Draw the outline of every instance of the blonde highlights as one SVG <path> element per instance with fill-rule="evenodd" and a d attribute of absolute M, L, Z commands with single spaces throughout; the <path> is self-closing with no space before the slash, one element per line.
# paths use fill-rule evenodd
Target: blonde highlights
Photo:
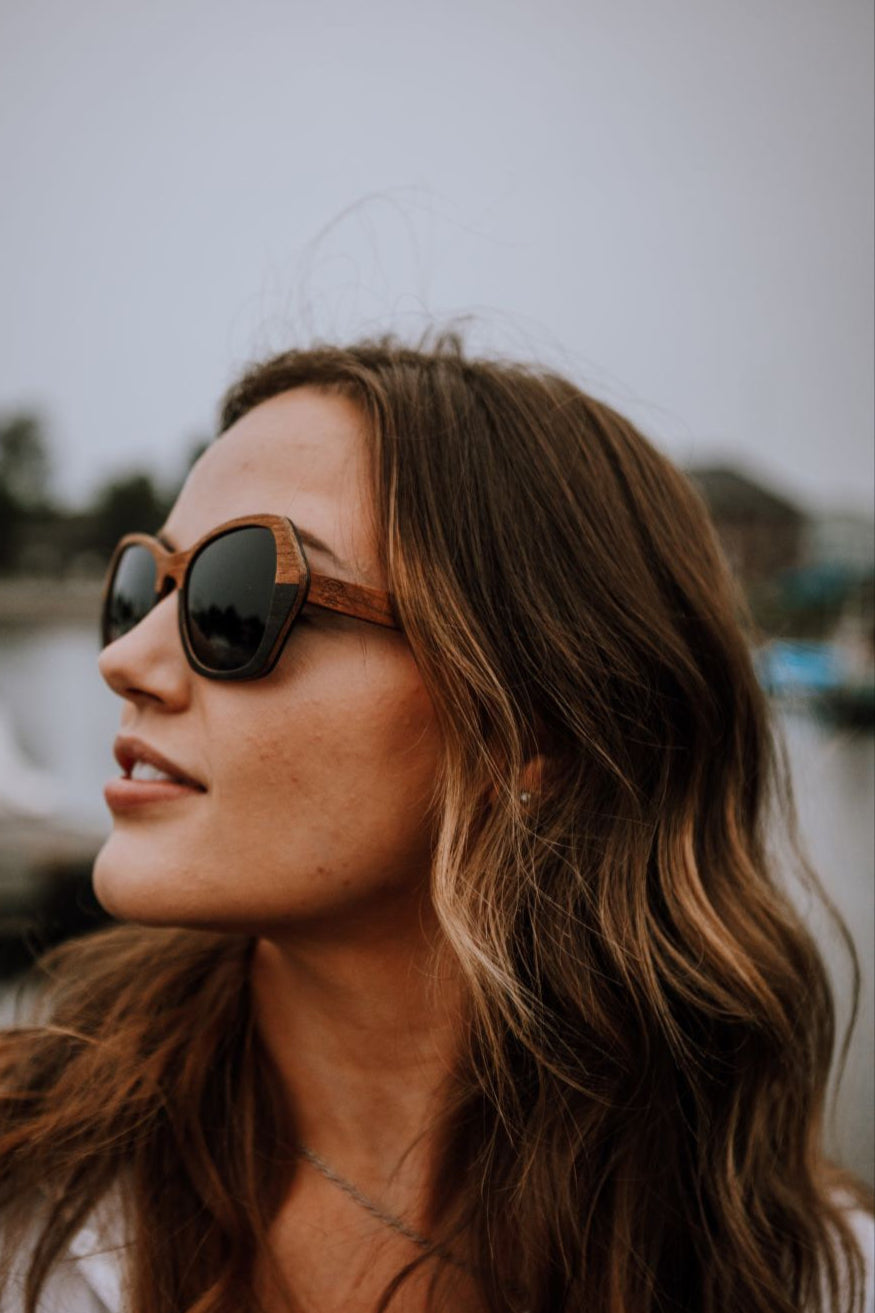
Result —
<path fill-rule="evenodd" d="M 827 1313 L 850 1290 L 861 1307 L 861 1261 L 834 1187 L 857 1188 L 824 1160 L 821 1138 L 826 1084 L 835 1043 L 832 993 L 820 956 L 768 860 L 768 808 L 784 795 L 766 704 L 752 671 L 743 610 L 702 503 L 684 477 L 621 417 L 555 374 L 501 362 L 468 360 L 453 337 L 417 351 L 390 341 L 291 352 L 255 367 L 227 394 L 222 429 L 264 400 L 301 385 L 342 393 L 360 405 L 372 444 L 376 514 L 400 619 L 441 721 L 446 746 L 433 877 L 433 904 L 469 987 L 471 1020 L 465 1061 L 448 1096 L 443 1163 L 433 1202 L 436 1242 L 465 1250 L 490 1313 L 725 1313 Z M 56 1021 L 0 1043 L 0 1206 L 14 1212 L 14 1192 L 35 1168 L 64 1185 L 65 1218 L 53 1214 L 42 1253 L 56 1255 L 86 1188 L 126 1176 L 139 1246 L 134 1313 L 154 1313 L 169 1290 L 184 1313 L 232 1313 L 289 1174 L 278 1088 L 246 1017 L 244 947 L 234 942 L 127 929 L 60 951 L 46 969 L 87 982 Z M 223 1030 L 196 1035 L 183 1067 L 162 1066 L 150 1085 L 128 1085 L 144 1053 L 182 1033 L 193 961 Z M 151 1233 L 150 1173 L 160 1161 L 192 1235 L 219 1266 L 193 1261 L 183 1275 L 168 1239 Z M 89 1082 L 112 1051 L 114 1100 L 76 1123 L 74 1082 Z M 152 988 L 140 999 L 121 978 L 129 953 L 152 963 Z M 195 1132 L 205 1096 L 192 1094 L 206 1069 L 218 1075 L 207 1131 Z M 93 1008 L 102 988 L 127 1000 L 111 1027 Z M 189 1153 L 172 1163 L 181 1116 L 193 1138 Z M 527 806 L 519 797 L 533 771 L 538 779 Z M 444 1297 L 438 1267 L 433 1293 L 436 1310 Z"/>

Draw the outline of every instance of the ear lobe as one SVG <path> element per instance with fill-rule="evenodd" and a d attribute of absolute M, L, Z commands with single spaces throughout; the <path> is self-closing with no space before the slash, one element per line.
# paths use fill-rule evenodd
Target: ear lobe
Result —
<path fill-rule="evenodd" d="M 527 760 L 519 777 L 519 797 L 524 806 L 528 804 L 541 793 L 549 770 L 549 761 L 543 753 L 538 753 Z"/>
<path fill-rule="evenodd" d="M 548 777 L 551 765 L 549 758 L 544 753 L 538 753 L 527 760 L 515 781 L 508 781 L 508 785 L 516 799 L 523 807 L 530 806 L 542 791 L 544 784 Z M 500 794 L 499 786 L 493 781 L 485 788 L 482 796 L 485 804 L 491 807 L 498 802 Z"/>

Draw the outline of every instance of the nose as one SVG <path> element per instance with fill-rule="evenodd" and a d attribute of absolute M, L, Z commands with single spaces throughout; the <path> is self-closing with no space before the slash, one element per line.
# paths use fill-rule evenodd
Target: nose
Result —
<path fill-rule="evenodd" d="M 178 628 L 178 595 L 174 590 L 166 596 L 132 629 L 106 646 L 98 657 L 98 668 L 104 680 L 115 693 L 133 703 L 159 705 L 169 711 L 183 710 L 189 703 L 193 674 L 185 658 Z"/>

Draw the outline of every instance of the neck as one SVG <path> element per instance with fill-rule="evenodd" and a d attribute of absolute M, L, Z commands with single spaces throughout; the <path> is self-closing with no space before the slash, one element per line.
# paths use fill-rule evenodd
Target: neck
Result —
<path fill-rule="evenodd" d="M 441 1109 L 443 1089 L 457 1059 L 461 1028 L 461 990 L 458 975 L 449 965 L 447 954 L 435 953 L 441 940 L 431 911 L 417 908 L 414 916 L 367 919 L 330 936 L 291 931 L 259 939 L 253 964 L 253 999 L 258 1029 L 286 1088 L 298 1139 L 350 1178 L 379 1186 L 394 1176 L 427 1176 L 435 1146 L 430 1131 Z"/>

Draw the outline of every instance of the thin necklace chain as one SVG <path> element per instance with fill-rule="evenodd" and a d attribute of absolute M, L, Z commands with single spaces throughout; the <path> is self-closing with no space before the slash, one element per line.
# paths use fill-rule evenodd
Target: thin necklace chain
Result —
<path fill-rule="evenodd" d="M 421 1248 L 430 1249 L 435 1248 L 429 1239 L 410 1227 L 400 1218 L 382 1208 L 367 1197 L 352 1183 L 335 1171 L 324 1159 L 302 1144 L 298 1144 L 297 1149 L 298 1155 L 303 1158 L 327 1179 L 376 1219 Z"/>

